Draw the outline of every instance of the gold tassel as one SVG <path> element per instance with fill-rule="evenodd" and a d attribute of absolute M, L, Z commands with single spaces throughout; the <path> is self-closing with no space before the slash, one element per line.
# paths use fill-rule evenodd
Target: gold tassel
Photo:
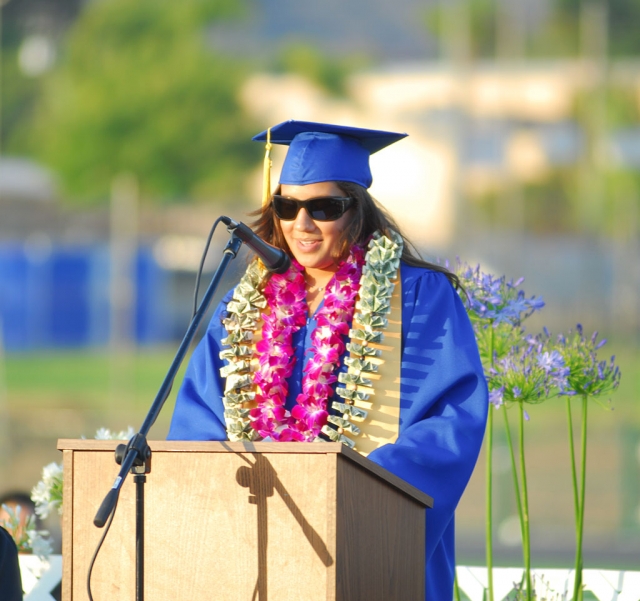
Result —
<path fill-rule="evenodd" d="M 269 202 L 271 195 L 271 179 L 270 177 L 272 164 L 271 155 L 271 151 L 272 145 L 270 141 L 270 127 L 267 130 L 267 139 L 265 149 L 265 154 L 263 168 L 263 184 L 262 207 L 265 207 Z"/>

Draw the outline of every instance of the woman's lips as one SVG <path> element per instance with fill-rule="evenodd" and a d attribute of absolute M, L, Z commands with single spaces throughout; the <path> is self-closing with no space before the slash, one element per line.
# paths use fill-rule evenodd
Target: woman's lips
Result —
<path fill-rule="evenodd" d="M 316 250 L 321 244 L 321 240 L 307 240 L 300 239 L 296 240 L 297 247 L 303 252 L 312 252 Z"/>

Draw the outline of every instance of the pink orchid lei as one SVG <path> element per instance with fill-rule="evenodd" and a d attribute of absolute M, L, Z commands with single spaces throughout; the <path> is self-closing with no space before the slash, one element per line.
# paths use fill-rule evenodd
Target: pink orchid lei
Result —
<path fill-rule="evenodd" d="M 348 258 L 340 266 L 327 286 L 323 306 L 317 313 L 317 326 L 312 335 L 311 356 L 305 368 L 301 391 L 290 414 L 285 408 L 288 389 L 287 378 L 291 376 L 296 361 L 292 341 L 293 335 L 305 324 L 307 317 L 306 290 L 303 269 L 296 260 L 284 275 L 272 275 L 263 292 L 269 310 L 263 314 L 262 339 L 256 344 L 257 370 L 252 381 L 257 387 L 255 399 L 258 405 L 249 412 L 252 429 L 263 439 L 268 437 L 276 441 L 312 441 L 317 438 L 328 418 L 328 399 L 332 393 L 332 386 L 337 380 L 335 373 L 345 349 L 345 338 L 349 333 L 349 323 L 353 317 L 364 260 L 364 250 L 355 245 Z"/>

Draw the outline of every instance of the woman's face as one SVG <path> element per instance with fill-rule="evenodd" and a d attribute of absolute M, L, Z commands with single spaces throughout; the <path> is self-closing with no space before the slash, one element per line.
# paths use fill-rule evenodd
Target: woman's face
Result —
<path fill-rule="evenodd" d="M 314 221 L 305 209 L 301 209 L 294 220 L 280 220 L 280 225 L 285 239 L 295 259 L 307 270 L 316 270 L 335 271 L 336 267 L 334 256 L 337 250 L 340 236 L 352 217 L 352 208 L 335 221 Z M 281 185 L 280 195 L 303 201 L 313 198 L 324 196 L 344 196 L 343 191 L 333 182 L 322 182 L 306 185 Z"/>

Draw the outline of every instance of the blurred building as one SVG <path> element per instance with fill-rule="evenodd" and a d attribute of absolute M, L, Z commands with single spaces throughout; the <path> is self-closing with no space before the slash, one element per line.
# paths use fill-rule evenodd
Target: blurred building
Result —
<path fill-rule="evenodd" d="M 428 257 L 481 263 L 486 269 L 513 277 L 526 276 L 528 292 L 543 295 L 548 304 L 543 320 L 553 328 L 567 329 L 578 319 L 588 325 L 639 335 L 640 272 L 634 258 L 638 255 L 638 223 L 637 199 L 616 199 L 588 184 L 585 189 L 585 211 L 589 195 L 611 212 L 625 235 L 570 232 L 554 227 L 554 205 L 542 206 L 547 231 L 535 232 L 525 223 L 523 187 L 546 181 L 555 171 L 578 167 L 587 175 L 612 164 L 632 170 L 640 166 L 640 127 L 596 130 L 597 139 L 575 115 L 576 99 L 586 91 L 597 89 L 602 75 L 597 62 L 561 61 L 545 63 L 477 63 L 464 69 L 444 62 L 408 64 L 353 75 L 348 82 L 348 98 L 335 98 L 298 75 L 255 74 L 245 84 L 241 98 L 249 114 L 267 126 L 290 118 L 323 121 L 409 132 L 410 137 L 372 156 L 373 192 Z M 13 158 L 1 162 L 0 268 L 4 291 L 0 306 L 7 348 L 107 344 L 113 332 L 113 289 L 108 280 L 113 258 L 112 213 L 108 208 L 69 212 L 56 202 L 55 179 L 41 167 Z M 135 293 L 129 308 L 133 342 L 154 343 L 181 336 L 188 319 L 193 278 L 209 226 L 224 208 L 188 205 L 162 209 L 136 208 L 136 251 L 131 259 Z M 640 99 L 640 68 L 634 63 L 619 63 L 609 68 L 608 82 L 631 89 Z M 486 195 L 493 196 L 501 219 L 488 219 L 479 208 Z M 258 165 L 247 196 L 259 199 L 261 179 Z M 274 148 L 274 181 L 286 149 Z M 246 210 L 233 205 L 226 213 L 246 220 Z"/>
<path fill-rule="evenodd" d="M 550 326 L 565 329 L 579 321 L 640 336 L 640 272 L 635 260 L 640 250 L 638 200 L 632 188 L 623 197 L 604 188 L 605 170 L 636 169 L 640 166 L 640 130 L 636 125 L 608 129 L 596 103 L 595 113 L 578 120 L 575 107 L 586 94 L 602 94 L 603 66 L 595 60 L 543 62 L 480 62 L 464 66 L 443 62 L 407 64 L 356 74 L 349 81 L 349 99 L 335 99 L 300 76 L 256 74 L 246 85 L 242 99 L 253 116 L 268 125 L 288 119 L 316 120 L 408 132 L 410 137 L 372 156 L 374 182 L 371 191 L 392 213 L 427 256 L 480 262 L 486 269 L 513 277 L 526 276 L 528 292 L 542 294 L 549 305 L 544 318 Z M 543 186 L 552 176 L 573 169 L 583 189 L 576 192 L 576 223 L 568 223 L 550 191 L 537 206 L 523 197 L 526 186 Z M 611 64 L 606 71 L 606 84 L 630 92 L 640 107 L 640 64 L 630 61 Z M 494 215 L 488 215 L 481 202 L 492 197 Z M 581 215 L 593 221 L 591 227 L 578 223 Z M 537 215 L 537 224 L 528 223 L 526 213 Z M 285 153 L 276 151 L 275 171 Z M 611 225 L 609 231 L 602 227 L 605 214 Z"/>

